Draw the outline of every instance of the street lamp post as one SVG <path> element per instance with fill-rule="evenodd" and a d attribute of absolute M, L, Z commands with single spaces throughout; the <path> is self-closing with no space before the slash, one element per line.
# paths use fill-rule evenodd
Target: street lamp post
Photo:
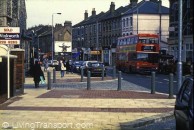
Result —
<path fill-rule="evenodd" d="M 40 50 L 39 45 L 39 34 L 38 37 L 38 50 L 37 48 L 38 52 L 37 54 L 38 56 L 38 60 L 40 60 L 39 57 L 39 48 Z"/>
<path fill-rule="evenodd" d="M 54 32 L 53 23 L 54 14 L 58 14 L 61 15 L 61 13 L 53 13 L 52 16 L 52 63 L 53 61 L 54 46 L 54 35 L 53 30 Z"/>

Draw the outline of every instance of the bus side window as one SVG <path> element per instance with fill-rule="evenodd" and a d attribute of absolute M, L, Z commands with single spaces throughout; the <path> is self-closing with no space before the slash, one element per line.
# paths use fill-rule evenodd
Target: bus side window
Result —
<path fill-rule="evenodd" d="M 128 37 L 127 39 L 127 44 L 131 43 L 130 42 L 130 39 Z"/>
<path fill-rule="evenodd" d="M 128 44 L 131 44 L 131 38 L 128 38 Z"/>
<path fill-rule="evenodd" d="M 139 41 L 142 43 L 146 43 L 146 39 L 140 39 Z"/>
<path fill-rule="evenodd" d="M 124 45 L 126 45 L 127 41 L 127 39 L 124 39 Z"/>
<path fill-rule="evenodd" d="M 131 42 L 129 43 L 133 44 L 134 42 L 134 38 L 131 38 Z"/>
<path fill-rule="evenodd" d="M 154 39 L 150 39 L 150 43 L 154 44 L 155 42 L 155 40 Z"/>
<path fill-rule="evenodd" d="M 138 37 L 135 37 L 134 43 L 137 44 L 138 42 Z"/>
<path fill-rule="evenodd" d="M 148 39 L 146 39 L 146 43 L 149 44 L 150 42 L 150 40 Z"/>

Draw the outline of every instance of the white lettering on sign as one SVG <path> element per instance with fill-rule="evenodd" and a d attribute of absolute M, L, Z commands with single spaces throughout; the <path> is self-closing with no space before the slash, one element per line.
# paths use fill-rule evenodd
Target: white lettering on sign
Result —
<path fill-rule="evenodd" d="M 19 39 L 20 38 L 19 34 L 11 34 L 7 33 L 9 34 L 0 34 L 0 39 Z"/>

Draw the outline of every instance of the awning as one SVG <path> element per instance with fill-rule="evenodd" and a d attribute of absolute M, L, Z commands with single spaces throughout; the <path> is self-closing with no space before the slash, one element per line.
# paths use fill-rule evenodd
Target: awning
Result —
<path fill-rule="evenodd" d="M 99 51 L 91 51 L 90 54 L 93 55 L 100 55 L 102 53 Z"/>
<path fill-rule="evenodd" d="M 78 57 L 81 53 L 82 52 L 76 52 L 78 53 L 73 53 L 72 58 L 74 58 Z"/>

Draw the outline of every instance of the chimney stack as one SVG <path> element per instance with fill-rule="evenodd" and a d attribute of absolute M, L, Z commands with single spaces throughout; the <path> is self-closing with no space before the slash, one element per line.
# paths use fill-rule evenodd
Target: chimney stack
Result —
<path fill-rule="evenodd" d="M 92 16 L 95 16 L 96 14 L 95 8 L 93 8 L 92 11 Z"/>
<path fill-rule="evenodd" d="M 115 9 L 115 3 L 113 2 L 111 2 L 110 8 L 110 12 L 113 13 L 114 13 Z"/>
<path fill-rule="evenodd" d="M 132 8 L 136 6 L 138 1 L 139 0 L 130 0 L 130 3 Z"/>
<path fill-rule="evenodd" d="M 84 20 L 88 19 L 88 13 L 86 9 L 84 15 Z"/>

